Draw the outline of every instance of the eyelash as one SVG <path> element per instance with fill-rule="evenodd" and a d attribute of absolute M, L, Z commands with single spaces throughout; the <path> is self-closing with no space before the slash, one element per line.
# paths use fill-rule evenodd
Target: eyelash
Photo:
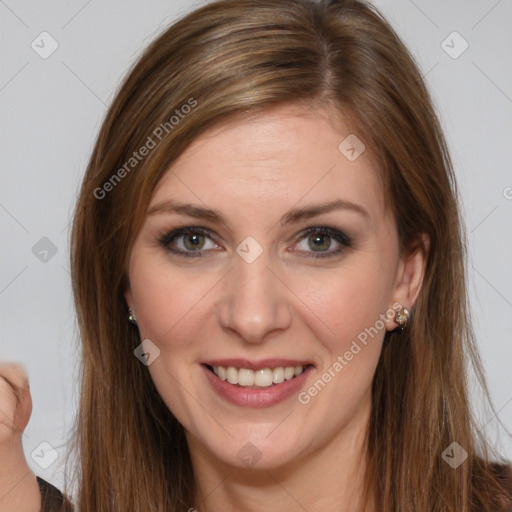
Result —
<path fill-rule="evenodd" d="M 352 241 L 345 233 L 333 228 L 324 226 L 309 228 L 303 231 L 300 236 L 298 243 L 305 239 L 309 236 L 313 234 L 325 235 L 339 242 L 343 247 L 334 251 L 316 253 L 312 252 L 306 257 L 315 259 L 333 257 L 338 255 L 346 249 L 352 247 Z M 203 235 L 211 239 L 211 232 L 202 228 L 190 226 L 192 227 L 177 228 L 159 236 L 158 241 L 163 248 L 172 253 L 182 257 L 203 257 L 202 250 L 194 251 L 186 251 L 174 249 L 170 247 L 171 242 L 176 238 L 192 233 Z"/>

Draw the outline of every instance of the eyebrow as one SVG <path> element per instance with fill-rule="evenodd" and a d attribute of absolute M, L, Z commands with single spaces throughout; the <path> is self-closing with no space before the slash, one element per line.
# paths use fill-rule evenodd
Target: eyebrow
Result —
<path fill-rule="evenodd" d="M 348 210 L 360 214 L 368 220 L 370 219 L 370 215 L 366 209 L 362 206 L 353 202 L 341 199 L 310 205 L 305 207 L 292 209 L 283 216 L 280 221 L 281 225 L 291 224 L 296 223 L 304 219 L 317 216 L 337 210 Z M 222 214 L 216 210 L 210 209 L 205 207 L 171 200 L 155 205 L 149 209 L 147 215 L 150 216 L 168 213 L 175 213 L 209 221 L 213 223 L 218 223 L 227 224 Z"/>

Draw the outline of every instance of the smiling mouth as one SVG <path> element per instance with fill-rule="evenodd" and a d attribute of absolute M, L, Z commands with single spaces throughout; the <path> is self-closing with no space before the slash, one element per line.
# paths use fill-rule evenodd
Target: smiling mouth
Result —
<path fill-rule="evenodd" d="M 302 366 L 279 366 L 271 368 L 263 368 L 258 370 L 254 370 L 246 368 L 238 368 L 231 366 L 227 367 L 221 366 L 213 366 L 205 364 L 206 368 L 216 375 L 220 380 L 229 382 L 229 383 L 238 387 L 257 388 L 267 388 L 278 385 L 286 381 L 294 379 L 302 374 L 309 366 L 314 366 L 310 364 Z"/>

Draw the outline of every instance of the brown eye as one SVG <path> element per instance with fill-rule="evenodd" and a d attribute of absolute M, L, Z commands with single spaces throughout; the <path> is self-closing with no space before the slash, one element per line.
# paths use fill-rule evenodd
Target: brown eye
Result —
<path fill-rule="evenodd" d="M 188 227 L 175 229 L 159 238 L 159 242 L 167 251 L 180 256 L 191 257 L 199 257 L 204 256 L 207 251 L 214 250 L 219 247 L 211 238 L 210 233 L 200 228 Z"/>
<path fill-rule="evenodd" d="M 308 240 L 309 247 L 316 251 L 321 251 L 328 250 L 331 245 L 331 239 L 329 236 L 322 234 L 318 234 L 314 235 L 309 235 Z"/>
<path fill-rule="evenodd" d="M 346 248 L 351 247 L 351 239 L 344 233 L 335 229 L 326 227 L 319 227 L 306 230 L 294 248 L 299 252 L 306 253 L 306 257 L 318 258 L 335 256 L 341 254 Z"/>
<path fill-rule="evenodd" d="M 189 233 L 183 236 L 182 234 L 183 240 L 183 244 L 187 250 L 193 250 L 202 249 L 204 245 L 205 241 L 205 235 L 198 233 Z"/>

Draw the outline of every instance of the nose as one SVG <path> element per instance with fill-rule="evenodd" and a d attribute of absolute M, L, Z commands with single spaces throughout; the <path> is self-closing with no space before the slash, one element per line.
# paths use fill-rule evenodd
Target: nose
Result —
<path fill-rule="evenodd" d="M 223 282 L 222 295 L 218 315 L 219 322 L 222 327 L 235 332 L 245 341 L 251 343 L 260 343 L 273 331 L 283 330 L 290 326 L 292 317 L 291 310 L 290 291 L 283 282 L 270 267 L 265 251 L 256 260 L 249 263 L 237 255 L 234 256 L 234 267 L 227 275 Z"/>

